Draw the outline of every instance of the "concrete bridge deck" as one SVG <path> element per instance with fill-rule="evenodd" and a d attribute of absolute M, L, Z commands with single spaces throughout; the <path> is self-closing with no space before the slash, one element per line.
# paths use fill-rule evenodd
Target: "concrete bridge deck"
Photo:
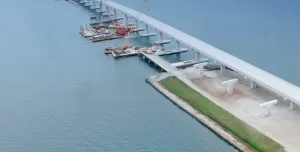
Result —
<path fill-rule="evenodd" d="M 142 55 L 150 60 L 163 69 L 168 72 L 171 73 L 174 71 L 177 71 L 178 69 L 170 64 L 170 63 L 166 61 L 159 56 L 155 54 L 150 54 L 143 52 L 141 52 L 141 56 Z"/>

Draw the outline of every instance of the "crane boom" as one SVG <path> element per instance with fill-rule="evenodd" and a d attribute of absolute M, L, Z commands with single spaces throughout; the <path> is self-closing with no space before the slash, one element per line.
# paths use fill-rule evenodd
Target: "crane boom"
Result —
<path fill-rule="evenodd" d="M 126 46 L 128 42 L 129 38 L 132 33 L 134 33 L 134 29 L 132 28 L 130 28 L 128 34 L 126 36 L 124 42 L 123 40 L 123 44 L 122 47 Z M 143 0 L 143 2 L 141 8 L 142 9 L 145 7 L 148 1 L 149 0 Z M 140 18 L 143 13 L 142 12 L 141 10 L 140 12 L 136 17 L 138 20 Z"/>

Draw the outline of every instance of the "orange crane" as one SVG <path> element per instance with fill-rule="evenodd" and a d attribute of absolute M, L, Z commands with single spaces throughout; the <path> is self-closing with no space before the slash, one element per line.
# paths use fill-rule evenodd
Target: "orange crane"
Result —
<path fill-rule="evenodd" d="M 130 28 L 128 33 L 124 40 L 123 39 L 123 43 L 122 47 L 128 46 L 127 45 L 128 41 L 131 34 L 134 33 L 134 28 Z M 148 1 L 149 0 L 143 0 L 143 2 L 141 8 L 142 9 L 138 15 L 137 14 L 136 19 L 139 19 L 142 14 L 143 14 L 142 11 L 143 9 L 146 5 Z M 149 12 L 149 9 L 148 10 Z"/>
<path fill-rule="evenodd" d="M 124 35 L 125 37 L 125 39 L 123 41 L 123 46 L 122 44 L 121 49 L 127 46 L 127 45 L 130 35 L 134 33 L 135 31 L 134 32 L 135 27 L 130 27 L 129 29 L 127 25 L 126 24 L 124 28 L 116 28 L 116 34 L 120 35 Z M 112 18 L 111 17 L 110 11 L 108 10 L 107 9 L 108 16 L 110 20 L 111 20 L 113 25 L 118 25 L 117 21 Z M 143 0 L 143 2 L 141 6 L 139 7 L 143 9 L 143 7 L 147 4 L 145 3 L 149 1 L 147 0 Z M 143 14 L 141 10 L 140 12 L 136 17 L 138 20 L 142 14 Z M 123 32 L 126 31 L 126 34 Z M 149 9 L 148 10 L 149 12 Z"/>

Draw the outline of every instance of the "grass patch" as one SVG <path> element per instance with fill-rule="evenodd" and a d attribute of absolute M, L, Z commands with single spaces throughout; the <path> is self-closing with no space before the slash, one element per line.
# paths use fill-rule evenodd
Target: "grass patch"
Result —
<path fill-rule="evenodd" d="M 263 152 L 283 152 L 284 150 L 281 145 L 270 138 L 262 134 L 239 119 L 233 115 L 217 105 L 199 93 L 191 88 L 181 81 L 175 77 L 170 77 L 166 79 L 159 82 L 171 92 L 187 102 L 192 106 L 205 115 L 213 120 L 218 123 L 226 129 L 234 134 L 239 137 L 247 143 L 252 146 L 258 151 Z"/>

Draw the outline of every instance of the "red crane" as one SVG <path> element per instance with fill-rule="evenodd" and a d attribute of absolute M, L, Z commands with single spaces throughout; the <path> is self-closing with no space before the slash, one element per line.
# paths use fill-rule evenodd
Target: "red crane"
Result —
<path fill-rule="evenodd" d="M 116 31 L 116 35 L 119 36 L 126 36 L 127 34 L 127 29 L 125 28 L 117 28 Z"/>

